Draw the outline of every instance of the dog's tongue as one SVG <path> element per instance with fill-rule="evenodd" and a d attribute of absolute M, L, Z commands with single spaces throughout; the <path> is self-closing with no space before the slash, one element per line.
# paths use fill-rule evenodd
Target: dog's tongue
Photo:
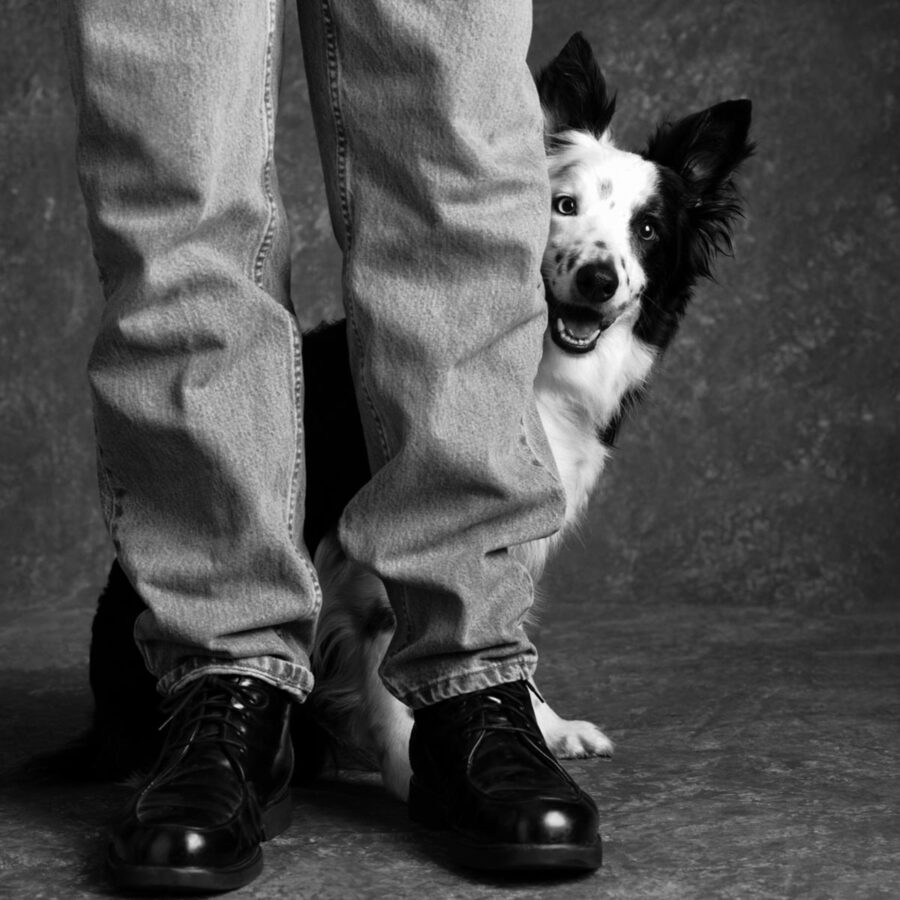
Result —
<path fill-rule="evenodd" d="M 562 318 L 566 329 L 570 334 L 579 339 L 586 340 L 592 337 L 597 330 L 597 324 L 585 321 L 580 321 L 569 318 Z"/>

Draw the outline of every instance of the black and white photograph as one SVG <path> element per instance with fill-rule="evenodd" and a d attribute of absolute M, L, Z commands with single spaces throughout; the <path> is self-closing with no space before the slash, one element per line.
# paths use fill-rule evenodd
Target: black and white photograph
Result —
<path fill-rule="evenodd" d="M 16 900 L 157 897 L 693 900 L 889 900 L 900 893 L 900 1 L 760 0 L 5 0 L 0 20 L 0 896 Z"/>

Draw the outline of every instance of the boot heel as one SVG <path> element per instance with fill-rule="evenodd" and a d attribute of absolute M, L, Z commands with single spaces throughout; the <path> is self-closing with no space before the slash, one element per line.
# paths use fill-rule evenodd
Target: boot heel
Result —
<path fill-rule="evenodd" d="M 410 782 L 408 805 L 408 811 L 410 819 L 426 827 L 436 829 L 446 829 L 446 820 L 440 803 L 436 796 L 419 785 L 413 777 Z"/>

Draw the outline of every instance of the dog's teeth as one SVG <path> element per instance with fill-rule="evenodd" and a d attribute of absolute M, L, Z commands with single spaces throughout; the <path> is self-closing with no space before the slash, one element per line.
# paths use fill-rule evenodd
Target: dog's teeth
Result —
<path fill-rule="evenodd" d="M 557 332 L 565 343 L 573 347 L 584 348 L 591 347 L 599 338 L 602 332 L 602 328 L 597 329 L 587 337 L 582 337 L 574 333 L 567 327 L 563 318 L 560 317 L 555 320 L 555 327 Z"/>

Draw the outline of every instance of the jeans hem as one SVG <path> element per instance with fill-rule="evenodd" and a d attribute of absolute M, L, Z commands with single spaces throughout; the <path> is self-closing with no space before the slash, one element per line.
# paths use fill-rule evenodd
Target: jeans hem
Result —
<path fill-rule="evenodd" d="M 158 690 L 164 694 L 174 693 L 200 677 L 211 674 L 248 676 L 257 678 L 289 694 L 300 702 L 305 701 L 313 686 L 314 680 L 311 672 L 305 667 L 283 660 L 271 657 L 262 657 L 238 660 L 203 657 L 195 657 L 186 660 L 159 679 Z"/>
<path fill-rule="evenodd" d="M 487 666 L 468 672 L 447 676 L 417 687 L 408 687 L 385 682 L 388 689 L 402 702 L 413 709 L 431 705 L 458 695 L 474 692 L 506 683 L 531 679 L 536 667 L 536 658 L 520 658 L 515 660 Z"/>

